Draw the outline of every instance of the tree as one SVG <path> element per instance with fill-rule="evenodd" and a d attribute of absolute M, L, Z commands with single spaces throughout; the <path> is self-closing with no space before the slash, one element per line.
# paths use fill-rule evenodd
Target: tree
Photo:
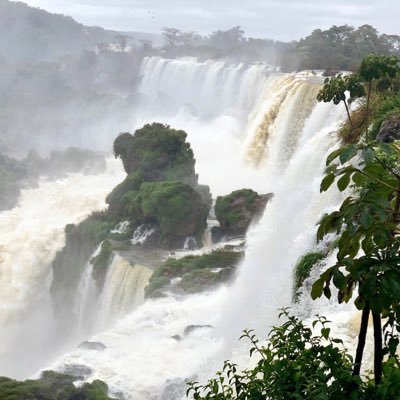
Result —
<path fill-rule="evenodd" d="M 175 28 L 168 27 L 164 27 L 160 30 L 162 31 L 162 36 L 164 40 L 167 47 L 171 47 L 171 48 L 175 47 L 178 43 L 181 33 L 181 31 Z"/>
<path fill-rule="evenodd" d="M 370 102 L 371 95 L 372 91 L 373 81 L 386 77 L 390 78 L 394 78 L 399 71 L 399 59 L 395 56 L 383 56 L 371 54 L 362 60 L 358 73 L 363 81 L 367 83 L 368 87 L 367 95 L 366 110 L 366 141 L 368 134 L 368 122 Z"/>
<path fill-rule="evenodd" d="M 346 95 L 347 90 L 352 98 L 357 97 L 362 97 L 365 93 L 364 87 L 357 75 L 344 75 L 340 73 L 335 76 L 325 79 L 323 88 L 319 92 L 317 96 L 318 101 L 328 102 L 333 101 L 336 105 L 343 101 L 351 128 L 353 127 L 352 119 L 350 114 L 348 101 Z"/>
<path fill-rule="evenodd" d="M 337 179 L 337 185 L 340 191 L 344 191 L 351 183 L 354 191 L 342 204 L 339 210 L 324 216 L 320 222 L 317 237 L 320 241 L 327 233 L 336 232 L 339 236 L 337 261 L 335 265 L 327 269 L 313 285 L 312 299 L 322 296 L 331 297 L 331 283 L 338 289 L 338 303 L 350 301 L 357 289 L 357 296 L 354 301 L 356 307 L 362 311 L 361 322 L 353 374 L 359 376 L 365 343 L 369 314 L 372 313 L 374 334 L 374 369 L 376 385 L 381 384 L 383 353 L 381 317 L 388 317 L 387 328 L 394 328 L 399 317 L 400 291 L 400 259 L 399 255 L 400 243 L 398 225 L 400 221 L 400 147 L 396 144 L 385 144 L 374 142 L 367 142 L 367 136 L 364 144 L 344 146 L 330 154 L 327 159 L 327 172 L 321 184 L 321 191 L 326 191 Z M 369 55 L 361 64 L 359 71 L 360 76 L 368 85 L 366 124 L 368 128 L 369 101 L 371 94 L 373 80 L 387 76 L 394 78 L 398 70 L 398 60 L 394 57 Z M 336 105 L 343 100 L 343 85 L 340 79 L 337 85 L 328 80 L 317 99 L 325 101 L 331 98 Z M 393 354 L 398 342 L 392 332 L 388 337 L 386 352 Z M 339 87 L 338 96 L 334 97 L 336 87 Z"/>

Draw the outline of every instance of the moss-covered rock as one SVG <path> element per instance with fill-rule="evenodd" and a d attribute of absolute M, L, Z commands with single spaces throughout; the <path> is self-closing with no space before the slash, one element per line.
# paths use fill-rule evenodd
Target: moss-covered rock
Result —
<path fill-rule="evenodd" d="M 228 195 L 217 197 L 215 208 L 215 215 L 220 224 L 222 230 L 225 234 L 238 235 L 242 235 L 246 233 L 246 231 L 254 217 L 261 215 L 264 210 L 266 205 L 272 194 L 259 195 L 258 193 L 250 189 L 241 189 L 233 192 Z"/>
<path fill-rule="evenodd" d="M 127 133 L 118 136 L 114 143 L 114 155 L 121 158 L 125 169 L 128 174 L 140 171 L 143 177 L 143 181 L 171 181 L 180 180 L 193 186 L 197 185 L 197 176 L 195 173 L 195 162 L 192 149 L 186 139 L 187 135 L 185 131 L 172 129 L 167 125 L 159 123 L 146 124 L 143 128 L 135 131 L 134 135 Z"/>
<path fill-rule="evenodd" d="M 149 284 L 145 289 L 145 297 L 159 297 L 161 289 L 171 284 L 171 279 L 181 277 L 182 279 L 177 287 L 191 293 L 205 289 L 220 283 L 225 282 L 231 277 L 234 270 L 232 267 L 237 266 L 243 256 L 242 252 L 222 250 L 215 250 L 210 253 L 196 256 L 190 255 L 179 259 L 171 258 L 167 259 L 161 266 L 156 269 L 150 279 Z"/>
<path fill-rule="evenodd" d="M 109 265 L 113 250 L 113 246 L 109 240 L 106 240 L 102 243 L 100 252 L 89 261 L 93 266 L 93 278 L 100 284 L 102 283 L 105 277 L 108 265 Z"/>
<path fill-rule="evenodd" d="M 17 381 L 6 377 L 0 377 L 0 399 L 3 400 L 90 400 L 113 400 L 107 395 L 108 389 L 106 384 L 100 380 L 96 380 L 91 383 L 86 383 L 82 386 L 78 388 L 72 383 L 80 378 L 71 375 L 63 374 L 52 371 L 44 371 L 40 379 L 36 380 Z"/>
<path fill-rule="evenodd" d="M 137 195 L 133 200 L 134 204 L 132 208 L 135 214 L 135 219 L 140 212 L 144 223 L 149 222 L 156 222 L 160 228 L 163 244 L 169 247 L 182 247 L 184 241 L 186 237 L 191 236 L 199 238 L 206 227 L 206 221 L 209 210 L 207 206 L 202 200 L 200 195 L 188 185 L 178 181 L 173 182 L 147 182 L 143 183 Z"/>
<path fill-rule="evenodd" d="M 326 257 L 327 253 L 320 251 L 313 251 L 307 253 L 300 258 L 297 262 L 294 268 L 293 276 L 293 300 L 297 301 L 300 288 L 301 288 L 305 281 L 309 276 L 314 267 L 319 263 Z"/>
<path fill-rule="evenodd" d="M 53 298 L 53 304 L 56 312 L 63 316 L 63 321 L 68 328 L 73 318 L 76 307 L 74 307 L 77 287 L 77 283 L 80 279 L 87 263 L 97 246 L 110 235 L 110 230 L 116 225 L 118 221 L 110 220 L 106 212 L 95 212 L 78 224 L 68 224 L 65 229 L 66 240 L 64 248 L 58 252 L 52 264 L 53 278 L 50 290 Z"/>

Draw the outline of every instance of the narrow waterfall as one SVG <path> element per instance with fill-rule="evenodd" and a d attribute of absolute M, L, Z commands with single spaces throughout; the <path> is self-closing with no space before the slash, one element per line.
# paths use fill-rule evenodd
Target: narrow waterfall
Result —
<path fill-rule="evenodd" d="M 96 320 L 96 325 L 101 326 L 108 326 L 119 317 L 123 316 L 137 307 L 144 302 L 144 289 L 148 282 L 152 272 L 149 268 L 138 264 L 131 265 L 127 260 L 116 254 L 112 261 L 104 283 L 104 288 L 99 298 L 100 307 Z"/>

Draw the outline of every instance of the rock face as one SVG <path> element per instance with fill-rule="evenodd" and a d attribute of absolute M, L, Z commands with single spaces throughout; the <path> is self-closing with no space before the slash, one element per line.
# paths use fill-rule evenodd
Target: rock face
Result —
<path fill-rule="evenodd" d="M 378 141 L 386 143 L 390 143 L 396 140 L 400 140 L 400 114 L 393 114 L 386 119 L 382 124 L 379 132 L 377 138 Z"/>
<path fill-rule="evenodd" d="M 116 218 L 130 220 L 135 227 L 145 224 L 153 224 L 155 228 L 159 228 L 161 234 L 159 246 L 170 248 L 177 248 L 182 247 L 184 240 L 191 235 L 199 240 L 206 226 L 206 218 L 210 207 L 211 195 L 208 186 L 198 185 L 198 177 L 195 171 L 195 161 L 192 150 L 186 140 L 186 135 L 185 131 L 171 129 L 168 125 L 154 123 L 148 124 L 138 130 L 134 134 L 124 133 L 117 137 L 114 143 L 114 154 L 121 159 L 128 176 L 107 197 L 106 201 L 109 205 L 109 214 Z"/>
<path fill-rule="evenodd" d="M 104 344 L 100 342 L 96 342 L 84 341 L 77 347 L 90 350 L 102 351 L 106 349 L 107 348 Z"/>
<path fill-rule="evenodd" d="M 145 298 L 155 298 L 163 296 L 162 290 L 166 289 L 182 293 L 195 293 L 215 287 L 223 283 L 228 283 L 234 275 L 236 268 L 243 256 L 242 252 L 218 249 L 209 253 L 198 255 L 189 255 L 179 259 L 169 258 L 161 265 L 156 269 L 150 279 L 149 284 L 145 289 Z"/>
<path fill-rule="evenodd" d="M 241 189 L 233 192 L 226 196 L 219 196 L 216 201 L 215 208 L 215 215 L 221 226 L 222 233 L 226 235 L 244 235 L 250 224 L 254 218 L 260 216 L 263 212 L 268 201 L 273 195 L 271 194 L 260 194 L 250 189 Z"/>

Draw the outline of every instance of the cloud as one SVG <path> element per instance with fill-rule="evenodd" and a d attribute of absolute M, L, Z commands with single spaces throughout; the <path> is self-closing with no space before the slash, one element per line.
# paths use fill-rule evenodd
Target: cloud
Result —
<path fill-rule="evenodd" d="M 167 0 L 163 0 L 26 0 L 27 4 L 55 12 L 70 15 L 80 22 L 90 25 L 98 25 L 110 29 L 153 32 L 158 32 L 162 26 L 172 26 L 185 30 L 195 30 L 204 34 L 220 29 L 226 29 L 240 24 L 248 36 L 263 37 L 270 37 L 283 40 L 297 39 L 306 35 L 316 28 L 327 28 L 332 25 L 340 25 L 347 24 L 356 26 L 367 23 L 376 27 L 382 32 L 396 34 L 398 27 L 395 16 L 400 14 L 400 2 L 396 0 L 343 0 L 328 1 L 314 0 Z"/>

